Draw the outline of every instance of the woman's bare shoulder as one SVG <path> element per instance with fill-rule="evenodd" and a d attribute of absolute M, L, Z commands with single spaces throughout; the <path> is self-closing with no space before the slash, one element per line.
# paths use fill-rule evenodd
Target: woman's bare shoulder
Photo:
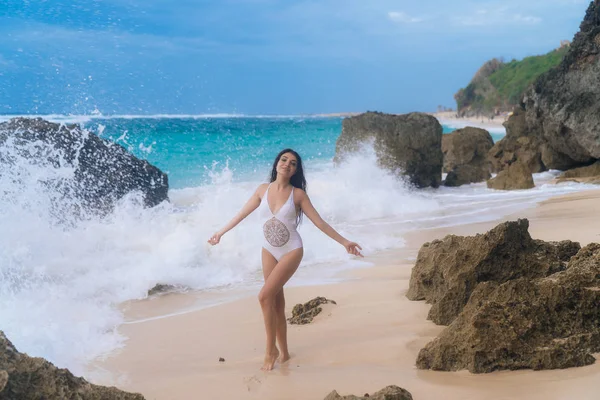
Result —
<path fill-rule="evenodd" d="M 261 183 L 257 188 L 255 192 L 261 198 L 261 200 L 264 195 L 269 185 L 268 183 Z"/>
<path fill-rule="evenodd" d="M 301 200 L 307 196 L 306 192 L 303 189 L 294 187 L 294 199 L 296 202 Z"/>

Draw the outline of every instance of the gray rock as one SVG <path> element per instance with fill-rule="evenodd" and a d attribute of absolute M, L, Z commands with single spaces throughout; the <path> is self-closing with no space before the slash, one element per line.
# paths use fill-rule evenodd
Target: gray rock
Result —
<path fill-rule="evenodd" d="M 0 166 L 10 169 L 15 160 L 10 158 L 16 154 L 34 164 L 47 164 L 48 168 L 69 166 L 76 167 L 73 179 L 57 179 L 43 183 L 61 194 L 64 201 L 75 200 L 76 205 L 86 211 L 104 213 L 109 212 L 117 201 L 130 192 L 137 191 L 142 194 L 145 206 L 152 207 L 168 199 L 168 176 L 144 160 L 138 159 L 121 146 L 100 138 L 94 134 L 82 130 L 76 125 L 67 125 L 52 123 L 41 119 L 15 118 L 0 124 L 0 147 L 13 146 L 9 151 L 0 154 Z"/>
<path fill-rule="evenodd" d="M 506 123 L 507 136 L 490 151 L 490 157 L 496 159 L 495 166 L 501 169 L 508 162 L 518 160 L 530 168 L 530 172 L 539 172 L 548 169 L 559 169 L 563 170 L 588 165 L 596 160 L 600 159 L 600 0 L 594 0 L 589 6 L 581 26 L 561 64 L 557 67 L 540 76 L 532 86 L 526 90 L 521 103 Z M 526 143 L 518 143 L 521 137 L 527 138 Z"/>
<path fill-rule="evenodd" d="M 347 155 L 357 152 L 367 143 L 373 143 L 379 164 L 386 169 L 405 174 L 413 185 L 420 188 L 431 186 L 438 187 L 441 182 L 441 172 L 443 159 L 441 148 L 442 128 L 437 119 L 430 115 L 423 113 L 413 113 L 401 115 L 394 115 L 375 112 L 369 112 L 344 119 L 341 134 L 336 143 L 336 152 L 335 161 L 340 163 Z"/>
<path fill-rule="evenodd" d="M 153 296 L 167 293 L 172 292 L 184 290 L 184 287 L 175 285 L 158 283 L 146 292 L 148 296 Z"/>
<path fill-rule="evenodd" d="M 0 397 L 2 392 L 6 386 L 8 382 L 8 377 L 9 377 L 7 372 L 8 371 L 2 370 L 0 372 Z"/>
<path fill-rule="evenodd" d="M 543 142 L 538 133 L 529 131 L 525 119 L 525 112 L 517 107 L 514 111 L 513 115 L 504 124 L 506 131 L 506 136 L 495 144 L 490 150 L 488 154 L 488 158 L 492 166 L 492 171 L 497 173 L 503 170 L 513 163 L 518 162 L 526 166 L 531 173 L 538 173 L 546 170 L 546 167 L 542 160 L 542 150 Z M 548 155 L 550 153 L 550 149 L 546 147 Z"/>
<path fill-rule="evenodd" d="M 600 161 L 598 161 L 593 164 L 589 166 L 577 168 L 572 169 L 564 172 L 558 178 L 558 182 L 571 181 L 583 182 L 590 183 L 600 183 Z"/>
<path fill-rule="evenodd" d="M 521 162 L 518 161 L 513 163 L 505 169 L 501 171 L 494 178 L 487 180 L 487 187 L 492 189 L 503 190 L 514 190 L 529 189 L 535 187 L 532 174 L 528 168 Z"/>
<path fill-rule="evenodd" d="M 459 186 L 463 184 L 485 181 L 491 177 L 491 166 L 488 157 L 488 153 L 494 144 L 491 136 L 488 131 L 479 128 L 467 127 L 442 136 L 442 150 L 444 157 L 444 161 L 443 170 L 448 173 L 443 185 L 447 186 Z"/>
<path fill-rule="evenodd" d="M 390 385 L 377 392 L 373 393 L 372 395 L 366 394 L 363 396 L 348 395 L 344 396 L 339 395 L 335 390 L 326 396 L 324 400 L 413 400 L 412 394 L 406 390 L 400 387 L 394 385 Z"/>
<path fill-rule="evenodd" d="M 479 167 L 470 165 L 460 165 L 455 167 L 447 174 L 446 178 L 443 182 L 443 185 L 449 187 L 455 187 L 460 186 L 466 184 L 480 182 L 490 178 L 491 174 Z"/>
<path fill-rule="evenodd" d="M 0 400 L 7 400 L 68 399 L 79 400 L 102 400 L 106 399 L 123 400 L 144 400 L 143 396 L 139 394 L 128 393 L 112 387 L 105 387 L 91 384 L 81 377 L 76 377 L 66 369 L 60 369 L 42 358 L 35 358 L 19 352 L 7 338 L 1 330 L 0 332 L 0 383 L 4 382 L 4 387 L 0 389 Z"/>

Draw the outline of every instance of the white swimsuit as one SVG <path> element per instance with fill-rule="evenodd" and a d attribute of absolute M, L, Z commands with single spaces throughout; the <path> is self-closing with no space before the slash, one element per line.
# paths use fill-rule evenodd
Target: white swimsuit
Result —
<path fill-rule="evenodd" d="M 293 187 L 288 199 L 274 215 L 269 207 L 268 198 L 268 193 L 271 185 L 270 183 L 262 198 L 259 213 L 260 218 L 264 223 L 262 228 L 265 240 L 263 246 L 278 262 L 286 254 L 293 250 L 303 247 L 302 239 L 297 231 L 296 208 L 293 199 Z"/>

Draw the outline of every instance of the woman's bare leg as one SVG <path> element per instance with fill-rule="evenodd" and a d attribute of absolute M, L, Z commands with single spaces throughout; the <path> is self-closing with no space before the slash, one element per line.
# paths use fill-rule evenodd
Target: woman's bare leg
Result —
<path fill-rule="evenodd" d="M 264 285 L 259 294 L 259 300 L 263 312 L 266 334 L 266 347 L 265 360 L 262 369 L 267 370 L 273 369 L 274 364 L 279 356 L 279 352 L 276 346 L 276 340 L 278 323 L 277 322 L 278 311 L 276 305 L 277 296 L 282 289 L 284 284 L 288 281 L 297 269 L 303 256 L 303 249 L 299 248 L 290 252 L 283 256 L 268 275 Z M 287 348 L 287 339 L 285 338 L 284 342 Z M 285 318 L 283 315 L 283 321 L 285 324 Z M 263 260 L 263 267 L 266 265 Z M 264 261 L 268 257 L 263 257 Z"/>
<path fill-rule="evenodd" d="M 285 304 L 284 289 L 282 288 L 276 296 L 275 304 L 276 314 L 276 336 L 278 347 L 281 353 L 279 361 L 283 363 L 289 360 L 290 358 L 287 341 L 287 324 L 285 316 Z M 265 282 L 266 282 L 269 276 L 277 264 L 276 259 L 267 251 L 263 249 L 262 254 L 263 273 Z"/>
<path fill-rule="evenodd" d="M 281 353 L 279 360 L 282 364 L 290 359 L 287 341 L 287 324 L 285 316 L 285 304 L 284 289 L 282 288 L 279 292 L 276 297 L 276 303 L 275 305 L 277 318 L 276 329 L 276 334 L 277 342 L 279 346 Z"/>

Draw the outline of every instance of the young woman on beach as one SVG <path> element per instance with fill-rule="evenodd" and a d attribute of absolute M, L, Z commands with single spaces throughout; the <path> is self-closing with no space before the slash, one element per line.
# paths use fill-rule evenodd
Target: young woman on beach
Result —
<path fill-rule="evenodd" d="M 362 257 L 361 248 L 358 244 L 344 238 L 320 217 L 306 193 L 306 182 L 300 155 L 291 149 L 285 149 L 279 153 L 275 159 L 270 176 L 270 183 L 261 184 L 236 216 L 224 227 L 212 236 L 208 241 L 212 246 L 218 244 L 222 236 L 237 225 L 258 207 L 263 226 L 264 240 L 262 250 L 262 266 L 265 283 L 258 296 L 263 314 L 266 333 L 266 349 L 263 370 L 272 370 L 278 358 L 282 364 L 290 359 L 287 342 L 287 329 L 285 315 L 285 301 L 283 287 L 297 269 L 303 256 L 303 247 L 302 240 L 296 229 L 304 214 L 324 233 L 345 247 L 348 253 Z"/>

